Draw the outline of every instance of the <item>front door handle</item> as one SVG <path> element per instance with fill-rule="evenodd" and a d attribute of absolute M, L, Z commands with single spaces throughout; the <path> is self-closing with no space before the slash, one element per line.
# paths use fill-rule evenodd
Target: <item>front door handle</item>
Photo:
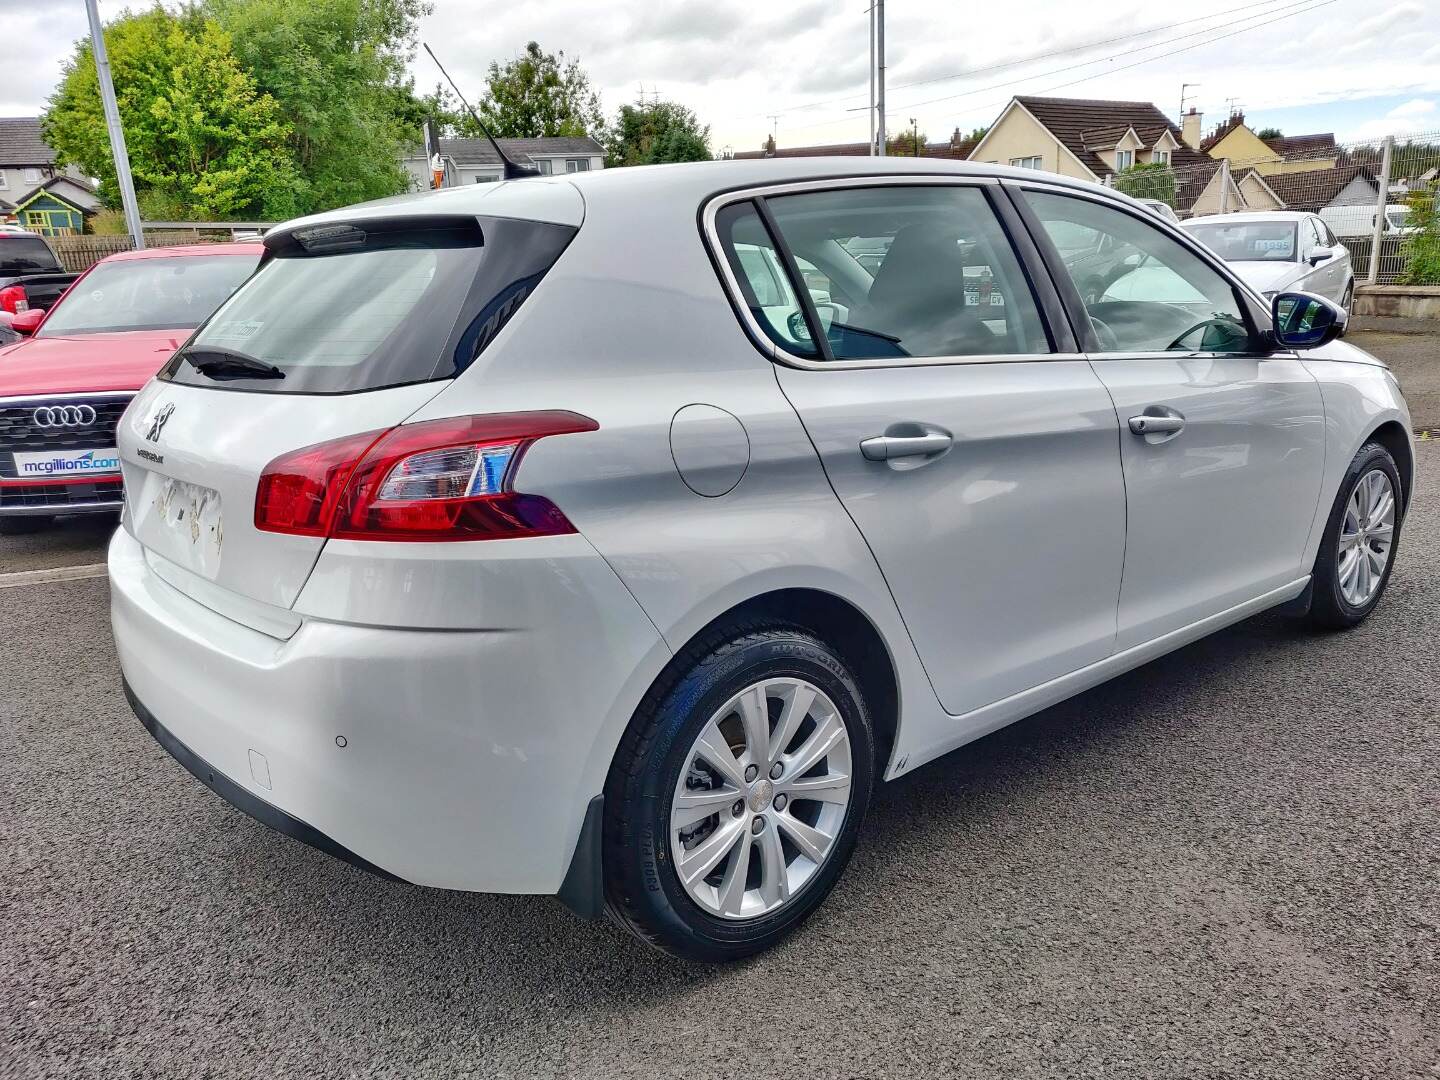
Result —
<path fill-rule="evenodd" d="M 1129 417 L 1128 426 L 1132 433 L 1142 436 L 1151 436 L 1176 435 L 1185 428 L 1185 417 L 1172 409 L 1161 412 L 1157 408 L 1155 412 Z"/>
<path fill-rule="evenodd" d="M 951 447 L 953 439 L 949 433 L 938 429 L 922 429 L 917 425 L 905 425 L 916 430 L 916 434 L 886 434 L 865 439 L 860 444 L 862 455 L 868 460 L 880 462 L 913 457 L 926 457 L 941 453 Z"/>

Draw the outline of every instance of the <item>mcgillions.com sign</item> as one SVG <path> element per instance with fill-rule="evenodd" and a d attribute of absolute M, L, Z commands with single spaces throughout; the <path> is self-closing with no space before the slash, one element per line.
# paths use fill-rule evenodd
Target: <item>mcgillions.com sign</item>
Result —
<path fill-rule="evenodd" d="M 41 453 L 18 453 L 14 455 L 17 470 L 22 477 L 66 477 L 119 472 L 120 464 L 117 451 L 112 448 Z"/>

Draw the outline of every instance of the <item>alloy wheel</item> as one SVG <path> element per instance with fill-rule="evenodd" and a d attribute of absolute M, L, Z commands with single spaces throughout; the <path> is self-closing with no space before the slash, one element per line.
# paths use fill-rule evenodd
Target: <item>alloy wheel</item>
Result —
<path fill-rule="evenodd" d="M 1338 539 L 1337 570 L 1341 593 L 1346 603 L 1354 607 L 1362 607 L 1372 599 L 1379 590 L 1393 548 L 1396 508 L 1395 492 L 1389 475 L 1381 469 L 1374 469 L 1359 477 L 1346 504 Z"/>
<path fill-rule="evenodd" d="M 813 879 L 840 837 L 851 797 L 852 763 L 849 730 L 831 698 L 813 684 L 797 678 L 773 678 L 752 684 L 726 702 L 704 725 L 689 751 L 671 800 L 670 847 L 676 874 L 689 897 L 710 914 L 729 919 L 748 919 L 771 913 L 790 901 Z"/>

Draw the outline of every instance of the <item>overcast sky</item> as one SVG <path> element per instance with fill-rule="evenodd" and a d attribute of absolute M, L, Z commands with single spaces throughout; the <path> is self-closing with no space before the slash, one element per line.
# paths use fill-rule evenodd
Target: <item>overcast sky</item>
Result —
<path fill-rule="evenodd" d="M 909 127 L 911 116 L 933 141 L 990 122 L 1013 93 L 1151 100 L 1172 116 L 1178 113 L 1182 82 L 1201 84 L 1188 91 L 1210 125 L 1224 118 L 1228 98 L 1237 100 L 1255 126 L 1274 124 L 1290 134 L 1332 130 L 1343 139 L 1440 130 L 1440 3 L 1435 0 L 1199 0 L 1189 5 L 1128 2 L 1098 4 L 1064 0 L 1006 0 L 982 4 L 937 0 L 888 0 L 889 128 Z M 867 97 L 867 0 L 687 0 L 536 0 L 483 4 L 468 0 L 434 0 L 435 11 L 420 28 L 472 101 L 480 95 L 488 61 L 510 57 L 530 39 L 579 59 L 599 89 L 606 112 L 653 91 L 693 108 L 710 128 L 713 150 L 756 148 L 774 127 L 781 146 L 865 140 Z M 40 112 L 74 39 L 87 31 L 81 0 L 0 0 L 5 59 L 0 64 L 0 116 Z M 433 85 L 438 75 L 423 52 L 411 66 L 422 89 Z M 102 0 L 105 19 L 137 4 Z"/>

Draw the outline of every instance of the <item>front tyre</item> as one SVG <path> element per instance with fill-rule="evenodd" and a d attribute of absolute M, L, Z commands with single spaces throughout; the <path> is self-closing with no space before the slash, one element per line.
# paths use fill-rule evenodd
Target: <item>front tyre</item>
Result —
<path fill-rule="evenodd" d="M 833 648 L 807 630 L 766 622 L 701 641 L 679 656 L 674 675 L 657 686 L 641 705 L 619 749 L 606 785 L 604 846 L 607 905 L 613 918 L 649 943 L 681 957 L 710 962 L 738 959 L 771 947 L 793 931 L 823 901 L 847 863 L 871 794 L 874 748 L 873 726 L 861 692 L 845 661 Z"/>
<path fill-rule="evenodd" d="M 1360 449 L 1347 470 L 1327 524 L 1313 571 L 1313 597 L 1310 616 L 1315 625 L 1330 629 L 1344 629 L 1360 623 L 1374 610 L 1385 590 L 1392 569 L 1403 516 L 1404 496 L 1396 464 L 1388 450 L 1376 443 L 1368 443 Z"/>

